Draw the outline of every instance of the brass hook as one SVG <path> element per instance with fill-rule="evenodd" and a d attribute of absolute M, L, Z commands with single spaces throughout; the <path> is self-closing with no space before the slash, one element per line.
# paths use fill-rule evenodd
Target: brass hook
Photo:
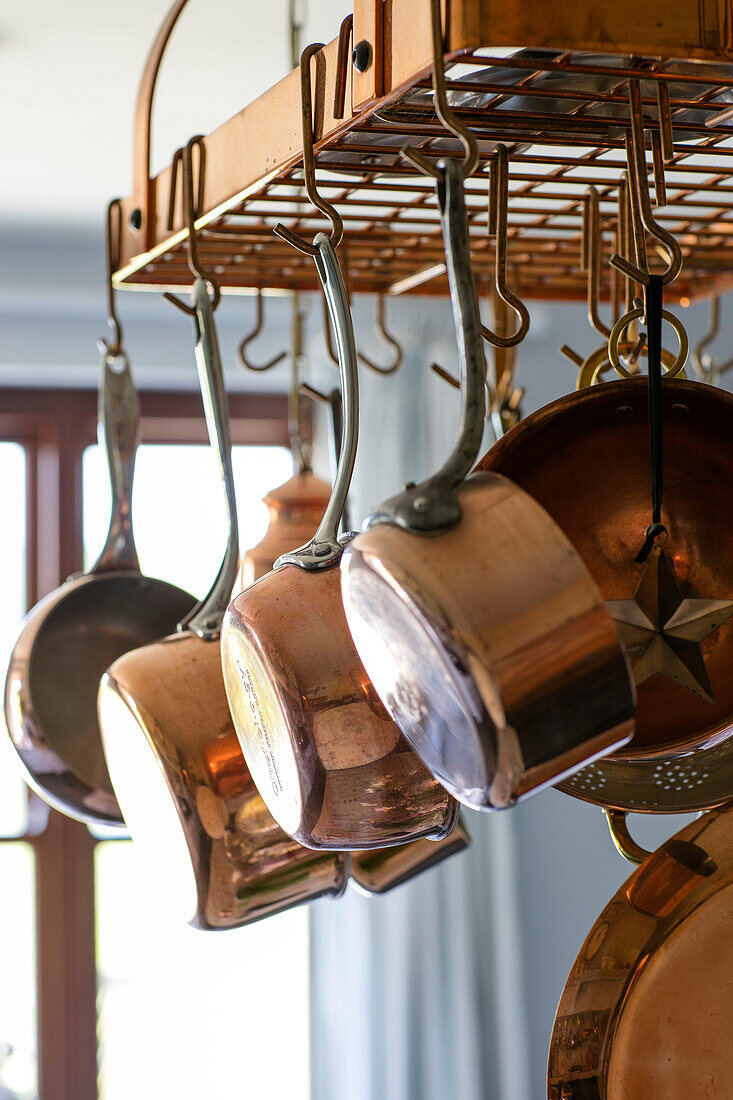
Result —
<path fill-rule="evenodd" d="M 112 340 L 99 339 L 99 349 L 113 359 L 122 353 L 123 342 L 123 330 L 116 311 L 115 296 L 115 290 L 112 279 L 114 273 L 119 266 L 122 216 L 120 199 L 114 199 L 109 204 L 107 209 L 106 230 L 106 253 L 107 275 L 106 284 L 108 325 L 113 335 Z M 113 221 L 116 215 L 117 222 L 116 232 L 113 232 Z"/>
<path fill-rule="evenodd" d="M 448 103 L 444 64 L 444 44 L 440 0 L 430 0 L 431 8 L 432 54 L 432 75 L 434 92 L 435 112 L 441 123 L 460 141 L 464 148 L 463 171 L 464 179 L 472 175 L 478 166 L 479 158 L 478 144 L 473 133 L 455 114 Z M 401 150 L 401 155 L 423 173 L 440 179 L 440 171 L 431 159 L 413 147 L 406 147 Z"/>
<path fill-rule="evenodd" d="M 713 342 L 719 332 L 720 312 L 720 304 L 719 295 L 714 295 L 710 303 L 710 326 L 708 331 L 698 342 L 695 346 L 692 354 L 693 362 L 696 371 L 701 378 L 710 375 L 712 357 L 706 356 L 709 365 L 705 364 L 702 354 L 704 349 Z"/>
<path fill-rule="evenodd" d="M 610 335 L 611 329 L 601 319 L 599 313 L 599 288 L 601 272 L 601 240 L 599 199 L 597 189 L 591 185 L 586 193 L 584 211 L 583 230 L 584 242 L 584 254 L 587 258 L 587 315 L 590 324 L 606 341 Z"/>
<path fill-rule="evenodd" d="M 719 332 L 720 318 L 720 298 L 718 294 L 711 299 L 710 308 L 710 327 L 708 333 L 704 335 L 696 345 L 692 354 L 693 362 L 697 374 L 700 379 L 714 385 L 719 384 L 721 375 L 725 373 L 733 367 L 733 357 L 722 364 L 717 363 L 713 355 L 702 356 L 703 351 L 715 338 Z"/>
<path fill-rule="evenodd" d="M 263 329 L 264 317 L 263 296 L 262 291 L 258 288 L 256 294 L 256 321 L 255 326 L 248 335 L 243 338 L 239 345 L 237 354 L 241 365 L 246 369 L 258 373 L 267 371 L 282 361 L 287 356 L 287 351 L 283 351 L 268 361 L 262 364 L 255 364 L 246 357 L 246 350 L 249 346 L 259 335 Z"/>
<path fill-rule="evenodd" d="M 177 174 L 179 162 L 182 167 L 183 183 L 184 216 L 188 233 L 187 243 L 188 265 L 195 278 L 199 278 L 210 284 L 213 292 L 212 301 L 212 309 L 216 309 L 219 303 L 221 293 L 219 284 L 212 274 L 205 269 L 201 263 L 198 248 L 198 232 L 195 225 L 196 209 L 194 198 L 193 173 L 192 159 L 194 146 L 199 149 L 199 171 L 198 190 L 199 198 L 203 192 L 202 178 L 205 162 L 205 149 L 202 136 L 198 135 L 190 139 L 180 157 L 175 161 Z M 192 316 L 196 316 L 196 310 L 177 296 L 167 292 L 162 296 L 177 307 Z M 171 185 L 172 191 L 175 186 L 172 179 Z"/>
<path fill-rule="evenodd" d="M 382 375 L 390 375 L 397 371 L 403 361 L 403 350 L 397 339 L 387 331 L 385 323 L 385 294 L 379 294 L 377 300 L 377 314 L 375 328 L 382 341 L 394 352 L 391 361 L 387 366 L 381 366 L 372 360 L 362 352 L 358 352 L 358 357 L 365 365 L 376 373 Z"/>
<path fill-rule="evenodd" d="M 307 195 L 311 203 L 331 221 L 331 231 L 330 235 L 332 247 L 336 249 L 343 239 L 343 222 L 335 207 L 319 194 L 316 176 L 313 115 L 313 100 L 311 80 L 311 59 L 324 48 L 322 43 L 314 43 L 304 49 L 300 60 L 302 133 L 304 182 Z M 300 235 L 279 222 L 274 229 L 274 233 L 305 254 L 315 256 L 319 254 L 318 248 Z"/>
<path fill-rule="evenodd" d="M 653 237 L 668 255 L 668 265 L 662 280 L 666 286 L 677 277 L 681 269 L 683 260 L 681 247 L 672 234 L 654 220 L 648 185 L 648 172 L 645 153 L 644 123 L 639 82 L 632 79 L 629 83 L 629 96 L 631 123 L 631 133 L 626 135 L 625 142 L 629 174 L 630 194 L 636 256 L 636 266 L 620 255 L 614 255 L 610 261 L 617 269 L 638 282 L 647 285 L 649 278 L 649 271 L 646 259 L 646 248 L 643 236 L 643 228 Z M 658 172 L 662 170 L 657 162 Z"/>
<path fill-rule="evenodd" d="M 520 322 L 519 327 L 513 335 L 505 336 L 494 332 L 485 325 L 480 325 L 483 338 L 495 347 L 502 348 L 514 347 L 523 341 L 530 327 L 530 317 L 527 307 L 508 287 L 506 275 L 507 265 L 507 240 L 508 228 L 507 224 L 508 202 L 508 156 L 506 147 L 499 143 L 494 151 L 494 162 L 491 169 L 489 203 L 489 234 L 495 236 L 495 287 L 500 298 L 513 310 Z"/>

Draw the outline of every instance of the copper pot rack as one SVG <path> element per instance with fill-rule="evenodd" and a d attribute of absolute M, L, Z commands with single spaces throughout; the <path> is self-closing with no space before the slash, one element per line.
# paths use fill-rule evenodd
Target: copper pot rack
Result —
<path fill-rule="evenodd" d="M 733 286 L 733 33 L 722 3 L 615 0 L 531 0 L 442 0 L 445 68 L 450 106 L 478 139 L 479 169 L 466 182 L 473 262 L 479 285 L 493 279 L 495 242 L 489 231 L 489 168 L 498 142 L 509 151 L 507 260 L 513 286 L 523 298 L 585 300 L 583 225 L 588 187 L 597 189 L 601 264 L 598 299 L 619 298 L 618 277 L 606 262 L 619 248 L 620 201 L 627 167 L 625 140 L 630 128 L 629 85 L 639 86 L 649 177 L 657 185 L 656 221 L 678 239 L 684 259 L 682 274 L 669 289 L 670 299 L 695 299 Z M 406 143 L 433 157 L 461 155 L 460 145 L 435 116 L 431 78 L 431 8 L 429 0 L 356 0 L 339 36 L 315 54 L 312 67 L 313 129 L 318 191 L 337 207 L 344 224 L 343 258 L 352 292 L 447 295 L 443 248 L 433 185 L 399 155 Z M 314 264 L 272 233 L 278 221 L 309 238 L 328 224 L 304 194 L 300 74 L 296 69 L 199 143 L 196 225 L 200 258 L 226 291 L 253 289 L 316 290 Z M 134 193 L 122 202 L 115 286 L 154 290 L 190 284 L 177 157 L 153 180 L 149 172 L 152 98 L 160 59 L 186 0 L 176 0 L 154 44 L 141 84 L 136 121 Z"/>

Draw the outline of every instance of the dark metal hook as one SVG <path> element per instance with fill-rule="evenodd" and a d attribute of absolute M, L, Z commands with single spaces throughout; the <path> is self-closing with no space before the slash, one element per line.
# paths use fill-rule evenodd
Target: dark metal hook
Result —
<path fill-rule="evenodd" d="M 264 319 L 263 295 L 260 288 L 256 294 L 256 321 L 255 326 L 249 334 L 243 338 L 238 348 L 238 357 L 242 366 L 251 371 L 258 373 L 266 372 L 288 356 L 285 350 L 275 356 L 263 364 L 256 364 L 247 358 L 246 350 L 249 346 L 259 335 L 263 329 Z"/>

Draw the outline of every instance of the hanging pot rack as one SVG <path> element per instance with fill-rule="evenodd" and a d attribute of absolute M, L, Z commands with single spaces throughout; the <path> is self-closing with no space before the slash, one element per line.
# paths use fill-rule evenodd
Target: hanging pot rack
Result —
<path fill-rule="evenodd" d="M 624 140 L 631 127 L 628 105 L 630 81 L 639 89 L 645 139 L 652 152 L 646 170 L 666 192 L 666 205 L 655 208 L 655 220 L 681 242 L 683 272 L 669 289 L 668 299 L 695 299 L 733 286 L 733 42 L 721 5 L 685 0 L 672 8 L 662 0 L 650 0 L 640 8 L 629 0 L 598 0 L 590 10 L 585 0 L 568 0 L 561 10 L 550 0 L 533 0 L 531 7 L 519 0 L 441 0 L 446 80 L 452 109 L 478 139 L 479 167 L 466 184 L 473 261 L 478 280 L 493 276 L 496 244 L 489 233 L 488 169 L 498 143 L 506 145 L 509 157 L 508 267 L 522 298 L 584 300 L 587 280 L 581 260 L 585 198 L 589 185 L 597 189 L 601 260 L 599 300 L 611 300 L 615 276 L 607 262 L 617 249 L 618 201 L 627 168 Z M 430 157 L 461 155 L 462 151 L 435 116 L 431 80 L 431 6 L 429 0 L 354 0 L 353 15 L 344 20 L 340 36 L 315 54 L 311 70 L 317 183 L 321 195 L 336 204 L 344 223 L 345 259 L 351 292 L 445 295 L 447 287 L 438 212 L 432 184 L 401 158 L 400 149 L 408 143 Z M 202 261 L 225 291 L 317 289 L 313 264 L 272 234 L 279 221 L 309 240 L 327 224 L 304 195 L 300 73 L 295 70 L 201 141 L 196 224 Z M 169 37 L 187 0 L 176 0 L 152 48 L 140 88 L 136 118 L 133 194 L 121 202 L 119 257 L 114 286 L 159 291 L 190 283 L 181 195 L 176 194 L 177 159 L 152 180 L 149 171 L 152 103 L 158 69 Z"/>

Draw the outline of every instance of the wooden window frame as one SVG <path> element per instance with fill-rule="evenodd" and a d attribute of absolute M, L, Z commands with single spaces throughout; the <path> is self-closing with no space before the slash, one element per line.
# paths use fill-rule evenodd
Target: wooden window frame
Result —
<path fill-rule="evenodd" d="M 86 827 L 51 810 L 37 797 L 30 794 L 28 830 L 24 836 L 5 840 L 29 842 L 35 851 L 38 1084 L 41 1100 L 97 1100 L 97 987 L 94 852 L 96 842 Z M 84 451 L 96 441 L 97 393 L 90 390 L 0 388 L 0 441 L 20 443 L 26 454 L 26 601 L 28 608 L 83 566 L 82 467 Z M 141 442 L 187 444 L 207 442 L 200 395 L 185 392 L 141 391 Z M 233 444 L 289 446 L 286 396 L 277 394 L 229 395 Z"/>

